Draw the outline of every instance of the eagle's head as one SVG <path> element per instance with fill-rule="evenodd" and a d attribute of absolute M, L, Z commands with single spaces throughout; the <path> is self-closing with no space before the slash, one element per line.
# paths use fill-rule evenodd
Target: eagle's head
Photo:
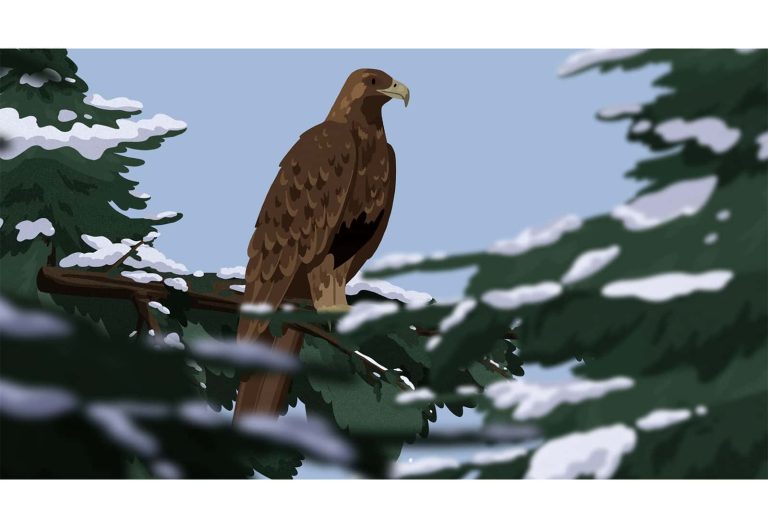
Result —
<path fill-rule="evenodd" d="M 409 103 L 410 93 L 408 87 L 381 70 L 371 69 L 360 69 L 351 73 L 342 88 L 328 116 L 328 120 L 345 121 L 359 113 L 370 121 L 380 117 L 381 107 L 392 99 L 403 99 L 405 107 Z"/>

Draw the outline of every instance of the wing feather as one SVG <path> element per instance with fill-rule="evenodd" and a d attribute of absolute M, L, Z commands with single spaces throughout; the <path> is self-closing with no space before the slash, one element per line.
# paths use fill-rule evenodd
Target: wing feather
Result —
<path fill-rule="evenodd" d="M 275 307 L 281 302 L 302 264 L 310 266 L 322 259 L 327 253 L 345 206 L 355 171 L 355 153 L 353 137 L 346 126 L 338 123 L 325 122 L 305 132 L 282 160 L 278 173 L 266 196 L 248 248 L 249 260 L 246 271 L 246 285 L 244 300 L 249 303 L 267 303 Z M 261 333 L 267 327 L 244 317 L 238 330 L 238 337 L 252 337 Z"/>

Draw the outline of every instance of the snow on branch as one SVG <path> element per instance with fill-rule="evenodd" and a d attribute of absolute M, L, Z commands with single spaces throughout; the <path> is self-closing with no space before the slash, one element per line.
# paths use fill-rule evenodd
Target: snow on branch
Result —
<path fill-rule="evenodd" d="M 358 274 L 348 281 L 345 294 L 350 295 L 355 295 L 363 291 L 369 291 L 391 300 L 396 300 L 404 303 L 412 307 L 418 307 L 427 305 L 432 300 L 432 296 L 428 293 L 411 290 L 406 290 L 402 288 L 383 280 L 363 280 L 360 272 Z"/>
<path fill-rule="evenodd" d="M 61 75 L 55 70 L 48 68 L 44 68 L 43 70 L 32 73 L 26 73 L 21 76 L 19 80 L 19 84 L 26 85 L 36 88 L 40 88 L 48 82 L 60 82 L 62 79 Z"/>
<path fill-rule="evenodd" d="M 173 273 L 181 275 L 187 275 L 191 273 L 184 265 L 169 258 L 154 247 L 142 245 L 143 241 L 139 242 L 125 239 L 119 243 L 115 243 L 103 236 L 92 236 L 85 234 L 80 237 L 88 245 L 96 251 L 90 252 L 77 252 L 64 257 L 59 264 L 62 268 L 79 267 L 95 267 L 112 266 L 124 259 L 125 265 L 137 269 L 151 268 L 162 273 Z M 126 256 L 133 250 L 136 256 Z M 150 237 L 151 233 L 146 237 L 151 241 L 154 237 Z"/>
<path fill-rule="evenodd" d="M 17 240 L 18 242 L 35 239 L 38 235 L 51 236 L 55 233 L 55 229 L 50 221 L 46 218 L 40 218 L 33 221 L 27 220 L 21 221 L 15 226 L 18 231 Z"/>
<path fill-rule="evenodd" d="M 694 216 L 707 203 L 717 184 L 717 176 L 711 175 L 702 178 L 692 179 L 674 183 L 658 191 L 643 195 L 628 203 L 617 206 L 611 213 L 612 217 L 623 222 L 625 228 L 632 231 L 639 231 L 653 228 L 683 216 Z"/>
<path fill-rule="evenodd" d="M 677 297 L 689 295 L 696 292 L 710 292 L 722 290 L 734 276 L 733 272 L 729 270 L 712 270 L 704 273 L 693 273 L 675 272 L 663 273 L 641 278 L 615 281 L 604 286 L 601 293 L 604 297 L 615 298 L 633 297 L 649 302 L 665 302 Z"/>
<path fill-rule="evenodd" d="M 586 69 L 603 64 L 631 58 L 636 56 L 646 51 L 645 49 L 595 49 L 576 53 L 568 57 L 558 70 L 559 76 L 567 76 Z"/>
<path fill-rule="evenodd" d="M 607 120 L 614 120 L 623 117 L 627 117 L 635 115 L 641 112 L 642 108 L 641 104 L 626 104 L 622 105 L 618 105 L 604 108 L 598 111 L 597 115 L 600 119 Z"/>
<path fill-rule="evenodd" d="M 578 230 L 582 227 L 582 222 L 580 218 L 574 215 L 568 215 L 542 227 L 530 227 L 525 229 L 521 232 L 514 239 L 497 241 L 489 248 L 488 253 L 497 254 L 508 256 L 516 256 L 527 252 L 535 248 L 550 245 L 555 243 L 566 233 Z"/>
<path fill-rule="evenodd" d="M 143 109 L 143 105 L 141 102 L 124 97 L 118 97 L 110 99 L 105 99 L 99 93 L 94 93 L 86 98 L 84 102 L 89 105 L 97 108 L 109 110 L 119 110 L 129 112 L 135 112 Z"/>
<path fill-rule="evenodd" d="M 484 293 L 481 298 L 485 303 L 494 308 L 501 310 L 513 310 L 525 305 L 544 302 L 559 296 L 562 292 L 562 286 L 556 282 L 542 282 L 534 285 L 523 285 L 505 290 L 500 289 L 490 290 Z"/>
<path fill-rule="evenodd" d="M 764 161 L 768 160 L 768 131 L 765 131 L 756 138 L 755 142 L 757 143 L 758 147 L 757 159 L 760 161 Z"/>
<path fill-rule="evenodd" d="M 691 418 L 693 414 L 689 409 L 657 409 L 636 420 L 635 424 L 638 429 L 645 431 L 651 431 L 663 429 L 679 423 L 685 422 Z"/>
<path fill-rule="evenodd" d="M 728 151 L 737 143 L 741 136 L 741 131 L 736 128 L 729 128 L 722 119 L 714 117 L 704 117 L 689 121 L 679 118 L 668 120 L 655 126 L 655 132 L 669 143 L 677 143 L 687 141 L 692 139 L 702 146 L 707 147 L 717 154 L 721 154 Z"/>
<path fill-rule="evenodd" d="M 619 256 L 621 247 L 615 244 L 605 248 L 595 249 L 584 252 L 577 257 L 561 279 L 561 284 L 572 284 L 590 277 L 599 272 Z"/>
<path fill-rule="evenodd" d="M 539 384 L 522 380 L 496 382 L 486 387 L 485 394 L 492 402 L 495 408 L 500 409 L 516 408 L 511 416 L 517 420 L 527 420 L 540 418 L 547 415 L 562 404 L 576 404 L 583 401 L 601 398 L 612 392 L 631 389 L 634 385 L 634 381 L 626 377 L 615 377 L 604 380 L 593 380 L 581 379 L 553 384 Z"/>
<path fill-rule="evenodd" d="M 356 330 L 365 323 L 367 323 L 397 312 L 399 308 L 397 303 L 393 302 L 383 302 L 361 301 L 351 306 L 349 311 L 337 322 L 337 330 L 341 333 L 348 333 Z"/>
<path fill-rule="evenodd" d="M 637 442 L 637 433 L 631 428 L 621 423 L 609 426 L 602 427 L 583 433 L 573 433 L 547 441 L 532 456 L 525 478 L 542 479 L 571 479 L 583 476 L 590 476 L 600 479 L 610 478 L 616 473 L 624 455 L 633 452 Z"/>
<path fill-rule="evenodd" d="M 172 118 L 164 114 L 158 114 L 151 118 L 134 121 L 127 119 L 117 119 L 115 128 L 98 124 L 90 127 L 83 123 L 75 123 L 69 131 L 62 131 L 52 125 L 40 127 L 35 116 L 21 118 L 17 110 L 12 108 L 0 108 L 0 133 L 5 141 L 0 153 L 0 159 L 8 160 L 17 157 L 28 149 L 37 146 L 47 150 L 70 147 L 76 150 L 86 159 L 97 160 L 107 151 L 123 143 L 141 143 L 151 138 L 165 135 L 173 131 L 181 131 L 187 128 L 186 123 Z"/>

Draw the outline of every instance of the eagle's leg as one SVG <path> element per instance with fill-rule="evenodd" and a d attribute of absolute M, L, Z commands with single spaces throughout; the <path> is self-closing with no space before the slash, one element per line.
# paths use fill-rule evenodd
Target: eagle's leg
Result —
<path fill-rule="evenodd" d="M 353 259 L 349 259 L 342 265 L 334 269 L 332 287 L 334 299 L 334 306 L 336 307 L 336 311 L 349 311 L 349 307 L 346 296 L 347 276 Z"/>
<path fill-rule="evenodd" d="M 345 292 L 349 268 L 351 264 L 351 259 L 337 268 L 334 264 L 334 258 L 333 254 L 328 254 L 319 265 L 309 271 L 308 276 L 313 304 L 317 311 L 348 311 L 349 307 L 346 300 Z"/>

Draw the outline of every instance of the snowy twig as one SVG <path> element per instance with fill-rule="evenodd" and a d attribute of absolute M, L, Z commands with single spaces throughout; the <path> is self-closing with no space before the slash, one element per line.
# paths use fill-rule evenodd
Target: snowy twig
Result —
<path fill-rule="evenodd" d="M 137 325 L 137 332 L 141 327 L 141 321 L 145 322 L 150 329 L 154 331 L 156 337 L 162 337 L 162 331 L 157 321 L 149 308 L 150 299 L 148 297 L 140 295 L 134 295 L 132 299 L 140 321 Z"/>
<path fill-rule="evenodd" d="M 105 273 L 109 273 L 108 274 L 125 262 L 129 256 L 133 255 L 136 251 L 145 241 L 141 240 L 131 247 L 129 251 L 108 268 Z"/>
<path fill-rule="evenodd" d="M 288 327 L 323 340 L 327 342 L 345 354 L 363 361 L 365 367 L 369 374 L 376 373 L 383 379 L 386 374 L 387 370 L 379 365 L 362 356 L 355 351 L 345 346 L 332 335 L 319 327 L 306 323 L 287 323 Z M 410 388 L 398 379 L 395 384 L 403 390 Z"/>
<path fill-rule="evenodd" d="M 502 367 L 497 363 L 487 358 L 483 358 L 480 363 L 490 370 L 506 378 L 513 379 L 512 375 L 506 368 Z"/>

